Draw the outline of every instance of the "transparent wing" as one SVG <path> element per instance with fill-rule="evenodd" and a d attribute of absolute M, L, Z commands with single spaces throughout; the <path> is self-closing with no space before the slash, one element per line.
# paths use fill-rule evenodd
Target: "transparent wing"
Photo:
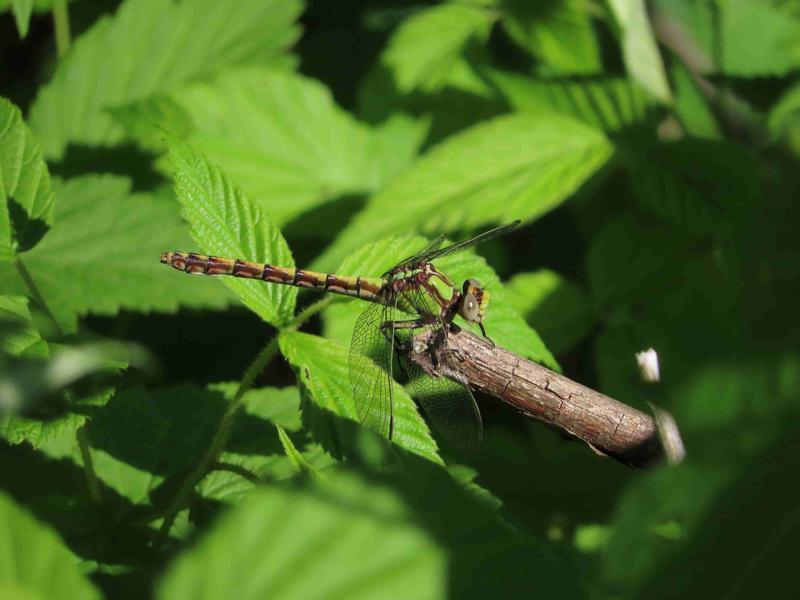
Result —
<path fill-rule="evenodd" d="M 482 422 L 479 410 L 471 391 L 465 386 L 447 379 L 430 377 L 419 367 L 400 355 L 400 362 L 402 369 L 409 378 L 407 390 L 419 403 L 428 417 L 440 433 L 452 444 L 466 450 L 475 450 L 480 444 L 482 437 Z M 435 311 L 432 321 L 412 331 L 404 332 L 398 331 L 403 346 L 410 347 L 412 336 L 427 332 L 428 338 L 438 343 L 446 344 L 446 336 L 449 326 L 441 320 L 439 311 Z M 429 306 L 434 302 L 423 288 L 417 288 L 409 292 L 409 301 L 416 307 Z"/>
<path fill-rule="evenodd" d="M 356 412 L 362 424 L 375 429 L 391 440 L 394 427 L 393 419 L 392 370 L 392 330 L 387 330 L 388 338 L 381 330 L 381 326 L 384 322 L 393 321 L 394 307 L 377 304 L 370 304 L 357 319 L 354 329 L 349 354 L 349 372 Z"/>
<path fill-rule="evenodd" d="M 402 260 L 391 270 L 386 273 L 388 273 L 400 266 L 405 266 L 417 263 L 423 260 L 426 256 L 439 249 L 447 236 L 443 234 L 434 239 L 430 244 L 416 253 Z"/>
<path fill-rule="evenodd" d="M 479 446 L 482 439 L 482 421 L 477 404 L 470 390 L 464 385 L 443 378 L 435 379 L 422 373 L 412 379 L 407 386 L 408 391 L 419 403 L 427 416 L 437 429 L 449 442 L 458 447 L 470 451 L 474 450 Z"/>
<path fill-rule="evenodd" d="M 430 250 L 426 249 L 401 264 L 412 264 L 420 262 L 429 262 L 446 255 L 457 252 L 507 233 L 519 225 L 520 221 L 518 220 L 511 223 L 486 231 L 471 238 L 442 248 L 430 246 Z M 436 239 L 441 244 L 441 237 Z"/>

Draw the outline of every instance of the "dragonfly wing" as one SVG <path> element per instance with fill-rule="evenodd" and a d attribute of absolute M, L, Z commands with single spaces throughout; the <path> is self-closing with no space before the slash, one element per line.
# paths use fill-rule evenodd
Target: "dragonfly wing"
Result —
<path fill-rule="evenodd" d="M 349 355 L 349 372 L 356 412 L 362 424 L 377 430 L 385 437 L 391 439 L 394 427 L 393 421 L 392 336 L 393 330 L 388 330 L 386 336 L 381 329 L 382 324 L 393 320 L 393 308 L 379 304 L 371 304 L 359 315 L 354 328 Z"/>
<path fill-rule="evenodd" d="M 480 444 L 482 437 L 482 421 L 478 407 L 471 391 L 466 386 L 444 378 L 435 379 L 425 374 L 421 374 L 409 382 L 407 388 L 412 396 L 417 400 L 430 420 L 441 434 L 451 443 L 457 447 L 470 451 L 475 450 Z"/>
<path fill-rule="evenodd" d="M 520 221 L 518 220 L 511 223 L 488 230 L 466 240 L 441 248 L 434 248 L 426 253 L 421 253 L 421 255 L 412 257 L 419 261 L 430 262 L 436 259 L 468 248 L 507 233 L 515 228 L 519 225 Z"/>
<path fill-rule="evenodd" d="M 416 253 L 402 260 L 391 270 L 386 273 L 388 273 L 400 266 L 404 266 L 419 263 L 427 255 L 439 249 L 442 244 L 446 239 L 446 235 L 443 234 L 434 239 L 430 244 Z"/>

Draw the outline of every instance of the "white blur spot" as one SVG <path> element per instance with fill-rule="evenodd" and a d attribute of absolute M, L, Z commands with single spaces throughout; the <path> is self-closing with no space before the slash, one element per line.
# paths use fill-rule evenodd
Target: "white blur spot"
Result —
<path fill-rule="evenodd" d="M 636 353 L 636 358 L 642 379 L 647 382 L 656 382 L 660 381 L 660 377 L 658 357 L 657 352 L 652 348 Z"/>

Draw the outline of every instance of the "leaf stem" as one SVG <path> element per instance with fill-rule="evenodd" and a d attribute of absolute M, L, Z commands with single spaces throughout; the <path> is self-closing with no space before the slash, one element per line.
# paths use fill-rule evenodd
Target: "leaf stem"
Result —
<path fill-rule="evenodd" d="M 68 54 L 71 44 L 71 36 L 67 0 L 55 0 L 52 11 L 54 25 L 56 46 L 59 59 L 63 59 Z"/>
<path fill-rule="evenodd" d="M 245 372 L 239 385 L 233 397 L 229 402 L 209 448 L 203 457 L 181 486 L 168 509 L 159 533 L 159 541 L 163 541 L 168 534 L 178 514 L 182 509 L 195 486 L 201 482 L 206 475 L 218 462 L 219 457 L 228 441 L 237 411 L 244 395 L 253 385 L 258 376 L 277 353 L 278 349 L 279 333 L 267 345 L 256 357 Z M 333 300 L 329 296 L 308 306 L 291 321 L 286 326 L 282 331 L 290 331 L 296 329 L 312 316 L 325 308 Z"/>
<path fill-rule="evenodd" d="M 33 300 L 46 315 L 51 322 L 58 336 L 63 336 L 64 332 L 59 323 L 49 308 L 35 282 L 19 256 L 15 256 L 14 263 L 16 269 L 26 285 Z"/>
<path fill-rule="evenodd" d="M 98 505 L 102 504 L 102 497 L 99 482 L 94 469 L 90 450 L 90 446 L 85 424 L 77 430 L 76 435 L 83 463 L 89 495 L 92 501 Z"/>

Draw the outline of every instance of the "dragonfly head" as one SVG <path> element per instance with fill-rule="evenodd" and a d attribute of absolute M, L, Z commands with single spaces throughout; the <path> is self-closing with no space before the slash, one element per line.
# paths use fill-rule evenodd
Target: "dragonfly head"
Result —
<path fill-rule="evenodd" d="M 480 283 L 475 279 L 467 279 L 462 286 L 462 292 L 458 314 L 468 322 L 481 323 L 485 317 L 489 301 L 489 292 L 481 287 Z"/>

